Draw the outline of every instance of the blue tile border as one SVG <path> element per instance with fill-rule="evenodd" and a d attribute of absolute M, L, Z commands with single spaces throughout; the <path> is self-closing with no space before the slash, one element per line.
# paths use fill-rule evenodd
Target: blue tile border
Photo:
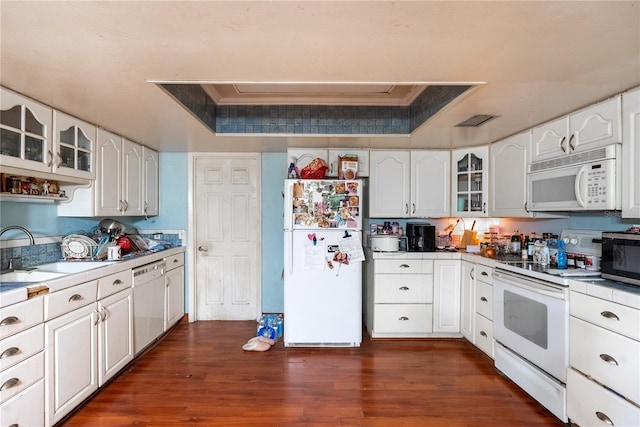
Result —
<path fill-rule="evenodd" d="M 395 106 L 284 105 L 216 105 L 199 84 L 163 84 L 162 87 L 211 130 L 218 134 L 293 134 L 328 135 L 408 135 L 455 98 L 471 87 L 467 85 L 440 85 L 428 86 L 414 101 L 409 107 Z"/>

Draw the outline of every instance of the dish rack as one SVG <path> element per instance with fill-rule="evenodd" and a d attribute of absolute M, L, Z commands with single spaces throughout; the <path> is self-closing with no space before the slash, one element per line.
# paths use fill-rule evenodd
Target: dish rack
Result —
<path fill-rule="evenodd" d="M 77 234 L 72 234 L 63 238 L 61 245 L 61 250 L 65 260 L 93 259 L 95 253 L 98 245 L 94 240 L 86 236 Z"/>

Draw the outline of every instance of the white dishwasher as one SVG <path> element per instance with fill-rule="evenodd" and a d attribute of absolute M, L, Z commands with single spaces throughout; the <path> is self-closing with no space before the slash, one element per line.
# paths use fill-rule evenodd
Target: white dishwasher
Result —
<path fill-rule="evenodd" d="M 134 341 L 134 350 L 136 355 L 140 352 L 159 336 L 164 332 L 164 287 L 165 261 L 160 261 L 152 263 L 133 269 Z"/>

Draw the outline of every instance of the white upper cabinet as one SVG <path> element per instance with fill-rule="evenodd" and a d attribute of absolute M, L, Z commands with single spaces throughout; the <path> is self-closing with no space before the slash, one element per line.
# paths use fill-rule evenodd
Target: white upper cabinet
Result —
<path fill-rule="evenodd" d="M 131 216 L 136 216 L 143 215 L 144 208 L 143 191 L 143 161 L 142 146 L 138 144 L 123 138 L 122 140 L 123 144 L 123 172 L 122 215 Z"/>
<path fill-rule="evenodd" d="M 327 172 L 327 176 L 332 177 L 338 177 L 339 173 L 338 169 L 339 163 L 339 158 L 342 156 L 355 155 L 358 159 L 358 167 L 357 178 L 369 177 L 369 150 L 363 149 L 330 149 L 328 152 L 328 158 L 329 160 L 328 165 L 329 169 Z"/>
<path fill-rule="evenodd" d="M 316 158 L 320 158 L 326 162 L 328 167 L 329 162 L 328 153 L 328 149 L 318 149 L 310 148 L 312 149 L 300 148 L 289 148 L 287 152 L 288 161 L 287 166 L 288 167 L 290 163 L 295 163 L 294 164 L 298 169 L 300 171 L 306 166 L 310 163 Z"/>
<path fill-rule="evenodd" d="M 488 208 L 487 199 L 489 168 L 488 170 L 489 146 L 483 146 L 470 149 L 464 149 L 452 150 L 452 176 L 451 180 L 453 188 L 452 191 L 451 210 L 452 216 L 469 217 L 479 217 L 488 216 Z"/>
<path fill-rule="evenodd" d="M 529 160 L 531 133 L 527 131 L 494 143 L 490 145 L 490 183 L 489 214 L 493 217 L 526 217 L 530 214 L 525 210 L 527 185 L 527 167 Z"/>
<path fill-rule="evenodd" d="M 97 130 L 95 126 L 63 113 L 53 110 L 53 151 L 54 155 L 53 168 L 53 172 L 59 175 L 71 176 L 80 178 L 95 179 L 95 151 L 97 134 Z"/>
<path fill-rule="evenodd" d="M 622 145 L 623 158 L 622 165 L 622 218 L 640 218 L 640 88 L 633 90 L 622 95 L 622 124 L 623 128 Z"/>
<path fill-rule="evenodd" d="M 123 207 L 122 200 L 123 177 L 122 166 L 123 150 L 122 141 L 122 137 L 111 133 L 102 129 L 98 129 L 98 149 L 97 156 L 98 162 L 97 175 L 95 184 L 96 188 L 95 201 L 95 216 L 102 216 L 121 215 Z"/>
<path fill-rule="evenodd" d="M 370 155 L 370 179 L 369 216 L 373 218 L 401 218 L 410 216 L 410 208 L 411 152 L 406 150 L 371 150 Z"/>
<path fill-rule="evenodd" d="M 450 150 L 413 150 L 411 154 L 411 210 L 411 217 L 448 217 L 450 212 Z"/>
<path fill-rule="evenodd" d="M 449 186 L 450 150 L 371 150 L 370 155 L 371 170 L 370 177 L 370 217 L 389 218 L 445 217 L 449 215 L 450 185 Z"/>
<path fill-rule="evenodd" d="M 146 216 L 153 216 L 159 214 L 159 153 L 147 147 L 142 147 L 143 163 L 143 214 Z"/>
<path fill-rule="evenodd" d="M 2 165 L 26 169 L 31 171 L 52 172 L 54 158 L 51 138 L 52 130 L 52 109 L 28 98 L 0 87 L 0 158 Z"/>
<path fill-rule="evenodd" d="M 611 144 L 621 142 L 621 97 L 618 96 L 593 105 L 569 115 L 536 127 L 532 131 L 532 161 L 538 161 L 562 156 L 592 149 Z"/>

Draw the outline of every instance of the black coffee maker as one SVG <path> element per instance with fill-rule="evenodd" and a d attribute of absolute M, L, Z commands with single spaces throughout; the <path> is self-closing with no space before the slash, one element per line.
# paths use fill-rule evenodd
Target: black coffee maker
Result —
<path fill-rule="evenodd" d="M 408 251 L 413 252 L 436 252 L 436 230 L 435 226 L 428 223 L 424 223 L 408 222 L 406 232 L 408 240 Z"/>

